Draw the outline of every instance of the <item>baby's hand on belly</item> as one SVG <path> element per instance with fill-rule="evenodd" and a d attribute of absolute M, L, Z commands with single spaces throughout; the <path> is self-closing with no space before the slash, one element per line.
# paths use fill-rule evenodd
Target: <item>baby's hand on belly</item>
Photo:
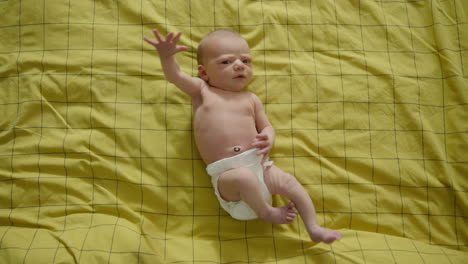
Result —
<path fill-rule="evenodd" d="M 266 133 L 261 133 L 257 135 L 253 143 L 252 142 L 252 146 L 258 149 L 257 155 L 264 155 L 264 157 L 263 161 L 266 161 L 268 158 L 269 153 L 272 147 L 272 141 Z"/>

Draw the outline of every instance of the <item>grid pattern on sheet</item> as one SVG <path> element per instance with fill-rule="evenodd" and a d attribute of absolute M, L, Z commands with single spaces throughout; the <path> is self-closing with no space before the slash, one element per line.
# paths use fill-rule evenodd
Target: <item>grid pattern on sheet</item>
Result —
<path fill-rule="evenodd" d="M 459 263 L 468 259 L 468 205 L 467 104 L 468 30 L 467 3 L 455 0 L 407 1 L 290 1 L 274 0 L 205 1 L 177 0 L 105 1 L 12 0 L 0 2 L 0 172 L 0 262 L 19 263 L 54 262 L 103 263 L 145 263 L 149 262 L 186 263 L 308 263 L 312 262 L 363 263 L 412 262 Z M 271 158 L 277 166 L 296 176 L 313 198 L 320 223 L 327 227 L 341 229 L 344 235 L 343 240 L 330 246 L 311 243 L 300 219 L 289 225 L 274 226 L 260 221 L 239 222 L 232 219 L 220 208 L 192 138 L 191 103 L 189 98 L 165 80 L 155 51 L 141 40 L 155 27 L 164 32 L 183 31 L 181 42 L 191 50 L 177 56 L 184 71 L 196 76 L 195 50 L 199 39 L 215 28 L 230 28 L 241 33 L 251 45 L 256 78 L 248 88 L 259 96 L 278 135 Z M 275 204 L 285 203 L 281 197 L 275 197 Z"/>

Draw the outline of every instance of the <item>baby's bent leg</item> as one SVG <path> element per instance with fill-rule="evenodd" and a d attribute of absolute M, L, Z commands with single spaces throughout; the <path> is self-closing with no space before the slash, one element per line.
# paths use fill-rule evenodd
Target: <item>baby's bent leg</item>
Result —
<path fill-rule="evenodd" d="M 269 190 L 273 194 L 278 194 L 286 197 L 292 201 L 296 206 L 301 216 L 309 234 L 312 240 L 319 242 L 332 243 L 333 241 L 341 239 L 341 233 L 336 231 L 320 227 L 317 223 L 316 216 L 316 212 L 312 201 L 308 193 L 296 179 L 295 177 L 283 171 L 274 165 L 265 169 L 265 182 Z"/>
<path fill-rule="evenodd" d="M 264 198 L 257 178 L 253 171 L 247 168 L 239 168 L 237 169 L 229 170 L 220 175 L 218 182 L 218 190 L 222 198 L 227 201 L 236 201 L 243 200 L 254 210 L 258 217 L 268 222 L 280 224 L 292 222 L 296 215 L 296 211 L 293 209 L 294 205 L 292 203 L 284 207 L 278 208 L 271 207 Z"/>

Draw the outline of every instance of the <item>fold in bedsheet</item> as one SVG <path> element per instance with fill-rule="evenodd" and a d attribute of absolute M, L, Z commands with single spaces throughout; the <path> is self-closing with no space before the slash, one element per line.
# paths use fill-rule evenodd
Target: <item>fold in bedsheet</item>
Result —
<path fill-rule="evenodd" d="M 0 2 L 0 263 L 466 263 L 468 259 L 468 88 L 468 3 L 456 0 L 400 1 L 267 1 L 190 1 L 186 0 L 106 1 L 9 0 Z M 310 242 L 300 219 L 289 225 L 271 225 L 258 220 L 242 222 L 230 218 L 219 206 L 202 162 L 192 139 L 191 100 L 165 80 L 155 51 L 142 40 L 155 27 L 163 32 L 182 31 L 181 43 L 191 49 L 177 57 L 184 71 L 196 76 L 196 47 L 202 36 L 216 28 L 230 28 L 241 33 L 251 45 L 256 77 L 248 89 L 258 94 L 278 135 L 271 157 L 276 165 L 296 176 L 313 198 L 320 223 L 327 227 L 341 230 L 344 239 L 331 245 Z M 274 197 L 274 205 L 285 204 L 285 199 Z"/>

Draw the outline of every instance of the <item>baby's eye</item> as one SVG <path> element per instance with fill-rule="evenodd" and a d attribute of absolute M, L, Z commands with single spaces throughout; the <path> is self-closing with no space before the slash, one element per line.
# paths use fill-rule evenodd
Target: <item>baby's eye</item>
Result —
<path fill-rule="evenodd" d="M 222 61 L 222 64 L 230 64 L 230 61 L 228 60 L 224 60 L 226 61 Z"/>
<path fill-rule="evenodd" d="M 250 62 L 252 61 L 248 59 L 244 59 L 243 62 L 243 63 L 248 64 L 252 63 Z"/>

